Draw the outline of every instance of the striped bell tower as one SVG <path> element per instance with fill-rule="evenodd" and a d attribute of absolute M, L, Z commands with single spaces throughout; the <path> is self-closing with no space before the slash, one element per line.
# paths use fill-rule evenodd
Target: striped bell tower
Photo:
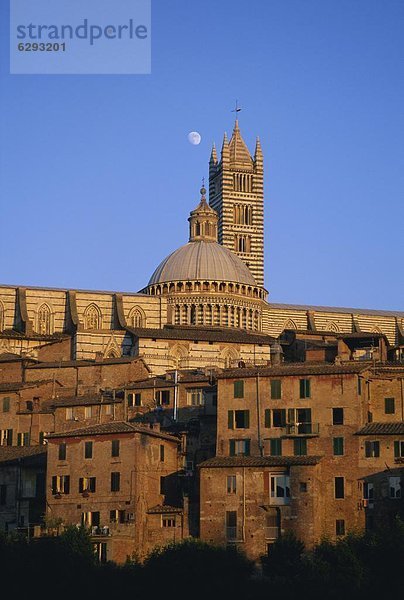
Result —
<path fill-rule="evenodd" d="M 247 265 L 251 271 L 258 285 L 264 287 L 264 228 L 263 215 L 264 209 L 263 182 L 263 157 L 260 142 L 257 137 L 254 157 L 252 157 L 241 135 L 237 118 L 230 142 L 224 133 L 220 162 L 218 159 L 215 146 L 213 146 L 209 164 L 209 205 L 217 211 L 219 217 L 218 238 L 219 243 L 237 254 Z"/>

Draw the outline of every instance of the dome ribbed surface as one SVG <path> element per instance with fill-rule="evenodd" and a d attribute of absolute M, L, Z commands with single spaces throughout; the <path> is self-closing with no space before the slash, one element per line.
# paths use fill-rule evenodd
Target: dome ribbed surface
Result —
<path fill-rule="evenodd" d="M 255 279 L 248 268 L 239 257 L 226 248 L 215 242 L 196 241 L 188 243 L 176 250 L 162 261 L 151 277 L 148 285 L 179 280 L 196 280 L 227 281 L 256 286 Z"/>

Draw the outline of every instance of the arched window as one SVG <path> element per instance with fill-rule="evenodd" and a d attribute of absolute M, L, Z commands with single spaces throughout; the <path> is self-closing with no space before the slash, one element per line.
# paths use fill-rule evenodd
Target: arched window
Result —
<path fill-rule="evenodd" d="M 141 328 L 146 326 L 145 317 L 144 312 L 138 307 L 134 307 L 131 311 L 129 315 L 129 322 L 132 327 L 137 328 Z"/>
<path fill-rule="evenodd" d="M 38 311 L 38 333 L 45 335 L 51 335 L 51 311 L 50 307 L 46 304 L 42 304 Z"/>
<path fill-rule="evenodd" d="M 85 329 L 101 329 L 101 313 L 98 307 L 94 304 L 90 304 L 85 311 Z"/>

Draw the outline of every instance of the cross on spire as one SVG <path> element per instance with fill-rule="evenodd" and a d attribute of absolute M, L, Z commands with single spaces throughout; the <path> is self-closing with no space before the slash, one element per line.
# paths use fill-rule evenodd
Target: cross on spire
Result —
<path fill-rule="evenodd" d="M 235 112 L 236 114 L 236 119 L 237 117 L 237 113 L 241 111 L 243 109 L 238 105 L 238 101 L 236 98 L 235 107 L 231 112 Z"/>

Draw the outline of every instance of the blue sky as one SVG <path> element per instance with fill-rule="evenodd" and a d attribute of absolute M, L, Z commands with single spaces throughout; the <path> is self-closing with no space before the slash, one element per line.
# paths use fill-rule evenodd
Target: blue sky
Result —
<path fill-rule="evenodd" d="M 136 291 L 145 285 L 160 260 L 188 239 L 187 214 L 198 202 L 201 178 L 207 175 L 212 140 L 220 147 L 224 130 L 231 134 L 235 98 L 241 103 L 240 127 L 252 150 L 256 134 L 261 136 L 265 159 L 266 284 L 272 301 L 403 310 L 404 70 L 404 3 L 400 0 L 275 0 L 244 2 L 233 0 L 154 0 L 152 4 L 152 75 L 64 76 L 9 75 L 8 2 L 0 0 L 0 192 L 1 214 L 0 247 L 0 282 L 17 284 Z M 202 144 L 191 147 L 186 134 L 193 129 L 202 133 Z"/>

